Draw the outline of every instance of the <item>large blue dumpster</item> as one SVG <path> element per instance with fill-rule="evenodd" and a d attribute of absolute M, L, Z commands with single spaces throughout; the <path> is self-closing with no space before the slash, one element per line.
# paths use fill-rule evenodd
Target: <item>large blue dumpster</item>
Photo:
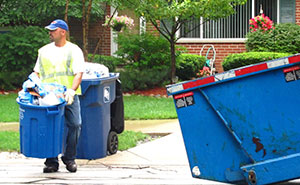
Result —
<path fill-rule="evenodd" d="M 62 145 L 64 125 L 64 111 L 65 103 L 55 106 L 40 106 L 23 103 L 17 100 L 17 102 L 19 105 L 20 132 L 20 150 L 26 157 L 45 158 L 57 157 L 62 151 Z"/>
<path fill-rule="evenodd" d="M 78 142 L 77 153 L 77 158 L 82 159 L 96 159 L 105 157 L 107 154 L 107 149 L 108 137 L 111 127 L 111 118 L 110 107 L 111 103 L 115 100 L 116 86 L 116 81 L 119 77 L 119 73 L 110 73 L 109 77 L 93 79 L 83 79 L 81 84 L 82 94 L 80 97 L 79 95 L 81 107 L 82 125 L 80 137 Z"/>
<path fill-rule="evenodd" d="M 300 103 L 300 55 L 292 56 L 235 69 L 208 77 L 167 86 L 167 93 L 173 97 L 183 137 L 190 166 L 193 177 L 224 182 L 236 183 L 241 181 L 250 184 L 266 184 L 300 178 L 300 111 L 299 107 Z"/>

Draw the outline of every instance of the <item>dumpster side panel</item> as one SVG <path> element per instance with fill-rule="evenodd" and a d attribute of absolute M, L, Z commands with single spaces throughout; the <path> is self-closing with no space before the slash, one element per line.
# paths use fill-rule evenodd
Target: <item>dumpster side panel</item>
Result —
<path fill-rule="evenodd" d="M 200 171 L 200 175 L 198 176 L 192 173 L 193 176 L 200 178 L 220 181 L 224 182 L 233 181 L 239 181 L 243 179 L 243 175 L 239 168 L 244 164 L 248 164 L 250 161 L 241 149 L 239 145 L 232 137 L 220 119 L 197 89 L 196 90 L 179 95 L 174 97 L 174 101 L 177 108 L 176 108 L 187 153 L 191 170 L 193 172 L 194 167 L 198 167 Z M 194 102 L 190 104 L 186 101 L 187 97 L 193 98 Z M 185 102 L 187 103 L 186 106 L 181 106 Z"/>
<path fill-rule="evenodd" d="M 238 79 L 229 83 L 224 83 L 206 88 L 206 91 L 210 100 L 217 108 L 228 122 L 241 140 L 243 148 L 252 156 L 255 161 L 261 161 L 300 152 L 300 130 L 299 125 L 300 121 L 298 105 L 300 105 L 300 100 L 299 96 L 300 88 L 300 80 L 286 82 L 283 68 L 278 70 L 266 72 L 258 75 L 245 78 Z"/>

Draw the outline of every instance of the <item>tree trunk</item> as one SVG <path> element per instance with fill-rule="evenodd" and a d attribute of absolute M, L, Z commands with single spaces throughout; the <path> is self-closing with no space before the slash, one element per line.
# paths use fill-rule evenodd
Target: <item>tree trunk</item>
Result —
<path fill-rule="evenodd" d="M 68 14 L 69 0 L 66 0 L 65 12 L 64 19 L 67 24 L 68 24 Z M 67 40 L 70 40 L 70 29 L 69 32 L 67 35 Z"/>
<path fill-rule="evenodd" d="M 88 59 L 88 39 L 89 25 L 89 21 L 91 10 L 92 4 L 92 0 L 89 0 L 88 8 L 87 9 L 87 13 L 86 11 L 85 4 L 85 0 L 82 0 L 82 19 L 83 35 L 83 52 L 85 60 L 86 62 Z"/>
<path fill-rule="evenodd" d="M 170 43 L 171 51 L 171 84 L 174 84 L 176 81 L 176 60 L 175 41 L 173 40 L 172 39 Z"/>
<path fill-rule="evenodd" d="M 83 33 L 83 52 L 85 61 L 87 61 L 88 54 L 87 47 L 88 43 L 87 42 L 87 38 L 86 40 L 87 36 L 86 21 L 86 17 L 85 4 L 85 0 L 82 0 L 82 25 L 83 31 L 82 29 Z"/>

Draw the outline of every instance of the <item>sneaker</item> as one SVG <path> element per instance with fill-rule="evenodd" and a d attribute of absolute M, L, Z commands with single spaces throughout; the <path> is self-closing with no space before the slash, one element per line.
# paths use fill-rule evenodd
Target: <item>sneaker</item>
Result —
<path fill-rule="evenodd" d="M 58 167 L 55 165 L 47 165 L 49 166 L 46 165 L 43 170 L 44 173 L 50 173 L 57 172 L 58 171 Z"/>

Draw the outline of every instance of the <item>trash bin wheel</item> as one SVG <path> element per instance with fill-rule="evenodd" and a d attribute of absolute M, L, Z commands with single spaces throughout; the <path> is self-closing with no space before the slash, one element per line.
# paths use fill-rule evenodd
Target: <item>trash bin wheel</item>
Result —
<path fill-rule="evenodd" d="M 110 131 L 108 138 L 107 148 L 108 152 L 108 154 L 113 155 L 113 154 L 117 153 L 118 147 L 118 137 L 116 132 L 114 131 Z"/>

